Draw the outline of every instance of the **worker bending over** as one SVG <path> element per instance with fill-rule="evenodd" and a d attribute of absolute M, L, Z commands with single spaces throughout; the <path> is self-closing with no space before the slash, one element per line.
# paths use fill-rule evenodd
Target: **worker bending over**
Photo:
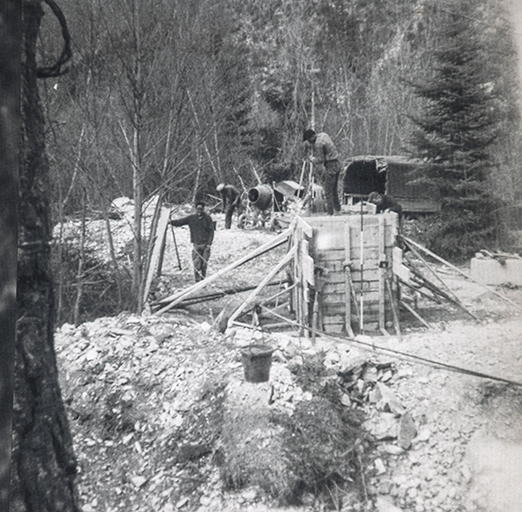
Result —
<path fill-rule="evenodd" d="M 191 243 L 193 244 L 192 257 L 196 282 L 203 280 L 206 276 L 207 267 L 214 237 L 215 228 L 215 224 L 212 218 L 204 211 L 205 203 L 201 201 L 195 203 L 196 211 L 194 214 L 178 219 L 170 220 L 170 224 L 174 226 L 189 225 Z"/>
<path fill-rule="evenodd" d="M 232 185 L 225 185 L 224 183 L 220 183 L 216 189 L 221 195 L 222 203 L 222 210 L 225 215 L 225 229 L 231 229 L 232 217 L 235 209 L 237 208 L 238 215 L 240 215 L 242 210 L 241 203 L 241 197 L 240 193 L 237 188 Z"/>
<path fill-rule="evenodd" d="M 398 203 L 395 200 L 392 196 L 387 195 L 376 192 L 371 192 L 368 197 L 368 202 L 376 205 L 376 213 L 380 213 L 388 211 L 396 212 L 401 219 L 402 210 L 402 206 Z"/>

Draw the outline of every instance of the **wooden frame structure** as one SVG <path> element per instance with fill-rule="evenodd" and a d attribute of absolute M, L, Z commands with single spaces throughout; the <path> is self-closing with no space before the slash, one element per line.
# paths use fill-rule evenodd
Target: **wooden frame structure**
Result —
<path fill-rule="evenodd" d="M 289 321 L 299 328 L 302 334 L 320 332 L 353 336 L 355 332 L 372 332 L 379 331 L 385 335 L 391 326 L 400 334 L 396 280 L 392 268 L 392 251 L 396 243 L 398 231 L 398 218 L 395 213 L 375 214 L 364 213 L 348 215 L 332 216 L 296 217 L 288 229 L 252 253 L 199 282 L 162 300 L 158 315 L 192 297 L 206 286 L 232 269 L 284 243 L 288 244 L 287 253 L 230 316 L 227 323 L 231 326 L 260 306 L 270 315 L 271 310 L 266 299 L 261 299 L 261 293 L 279 273 L 286 272 L 285 287 L 277 296 L 286 293 L 289 298 L 289 311 L 294 319 Z"/>
<path fill-rule="evenodd" d="M 398 315 L 398 290 L 392 263 L 393 253 L 398 233 L 398 216 L 394 213 L 329 216 L 297 218 L 289 242 L 296 255 L 292 269 L 292 278 L 296 285 L 292 291 L 291 303 L 298 323 L 329 334 L 345 334 L 353 336 L 355 332 L 380 332 L 386 335 L 392 326 L 399 332 Z"/>
<path fill-rule="evenodd" d="M 161 314 L 176 306 L 221 297 L 228 293 L 250 292 L 226 320 L 226 326 L 239 325 L 259 328 L 292 327 L 302 334 L 314 337 L 318 333 L 353 336 L 360 333 L 381 333 L 388 336 L 390 327 L 401 337 L 399 307 L 409 312 L 428 329 L 432 327 L 417 311 L 415 296 L 422 296 L 440 304 L 442 300 L 462 310 L 478 321 L 477 317 L 460 300 L 422 255 L 421 251 L 469 278 L 465 273 L 410 239 L 399 234 L 399 219 L 396 213 L 375 214 L 361 209 L 360 213 L 352 213 L 336 216 L 295 217 L 287 229 L 262 246 L 203 280 L 158 302 L 156 314 Z M 233 269 L 278 247 L 287 243 L 287 251 L 276 266 L 255 286 L 202 296 L 197 293 Z M 398 240 L 416 259 L 414 263 L 409 256 L 404 258 Z M 262 316 L 278 318 L 278 323 L 260 323 Z M 489 287 L 483 287 L 520 309 L 517 305 Z M 403 285 L 413 293 L 414 297 L 400 296 Z M 265 294 L 269 285 L 280 288 L 274 293 Z M 163 244 L 164 238 L 158 237 L 157 244 Z"/>

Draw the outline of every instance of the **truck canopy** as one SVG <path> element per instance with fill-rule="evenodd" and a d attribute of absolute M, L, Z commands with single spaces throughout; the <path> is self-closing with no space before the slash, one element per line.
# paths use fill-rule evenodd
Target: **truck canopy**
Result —
<path fill-rule="evenodd" d="M 425 184 L 412 183 L 414 177 L 412 173 L 421 162 L 402 156 L 357 156 L 349 160 L 342 177 L 343 200 L 344 204 L 350 204 L 355 200 L 365 199 L 373 191 L 393 196 L 396 201 L 402 206 L 403 212 L 410 213 L 432 213 L 440 210 L 440 203 L 438 192 L 435 187 L 430 187 Z"/>

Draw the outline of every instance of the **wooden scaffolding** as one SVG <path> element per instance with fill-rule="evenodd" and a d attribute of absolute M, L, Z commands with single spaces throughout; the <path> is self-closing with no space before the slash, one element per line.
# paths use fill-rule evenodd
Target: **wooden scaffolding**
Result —
<path fill-rule="evenodd" d="M 470 279 L 519 310 L 519 306 L 495 290 L 472 279 L 465 273 L 414 241 L 399 234 L 399 219 L 396 213 L 373 214 L 366 210 L 360 213 L 351 212 L 338 216 L 295 217 L 287 229 L 250 253 L 208 277 L 153 304 L 157 315 L 174 308 L 197 302 L 216 299 L 226 295 L 251 291 L 229 316 L 223 308 L 222 314 L 225 328 L 234 324 L 245 325 L 263 329 L 284 326 L 299 330 L 301 334 L 314 336 L 319 333 L 353 336 L 360 333 L 381 333 L 387 335 L 390 328 L 400 337 L 399 307 L 409 312 L 428 329 L 432 327 L 418 312 L 417 297 L 423 297 L 439 304 L 444 303 L 457 307 L 479 322 L 477 316 L 465 306 L 422 253 Z M 257 285 L 243 289 L 232 289 L 201 295 L 202 290 L 233 269 L 278 247 L 287 244 L 286 253 L 274 267 Z M 266 294 L 268 287 L 279 287 L 277 291 Z M 409 250 L 406 254 L 398 245 L 398 241 Z M 157 246 L 163 245 L 164 237 L 158 237 Z M 160 223 L 165 231 L 166 222 L 163 218 Z M 279 324 L 264 323 L 276 319 Z M 400 292 L 405 289 L 410 295 Z M 154 261 L 162 258 L 157 255 Z"/>

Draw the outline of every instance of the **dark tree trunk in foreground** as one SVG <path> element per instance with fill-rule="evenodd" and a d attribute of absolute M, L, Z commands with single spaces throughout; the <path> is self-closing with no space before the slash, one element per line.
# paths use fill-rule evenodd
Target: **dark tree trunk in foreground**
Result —
<path fill-rule="evenodd" d="M 17 296 L 18 315 L 14 381 L 13 445 L 11 477 L 11 511 L 54 512 L 80 510 L 74 483 L 76 466 L 71 437 L 59 386 L 53 338 L 54 320 L 54 302 L 50 255 L 51 230 L 48 200 L 48 162 L 45 154 L 44 133 L 44 121 L 38 93 L 35 54 L 37 36 L 43 12 L 40 0 L 23 0 L 22 87 L 22 134 L 19 200 L 19 240 Z"/>
<path fill-rule="evenodd" d="M 20 99 L 20 70 L 21 8 L 18 0 L 4 0 L 0 4 L 0 191 L 0 371 L 0 512 L 9 511 L 9 502 L 11 437 L 13 394 L 13 368 L 15 337 L 16 304 L 17 224 L 16 214 L 17 202 L 17 185 L 19 161 L 18 155 L 20 126 L 19 121 Z"/>

